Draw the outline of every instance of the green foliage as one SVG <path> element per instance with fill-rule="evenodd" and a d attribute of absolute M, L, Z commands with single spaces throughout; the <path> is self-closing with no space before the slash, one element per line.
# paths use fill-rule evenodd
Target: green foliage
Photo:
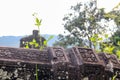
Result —
<path fill-rule="evenodd" d="M 30 43 L 29 41 L 29 44 L 36 48 L 40 46 L 34 38 Z"/>
<path fill-rule="evenodd" d="M 35 18 L 35 24 L 38 28 L 39 31 L 39 28 L 41 25 L 42 20 L 37 17 L 37 13 L 34 13 L 33 15 Z"/>
<path fill-rule="evenodd" d="M 36 80 L 39 80 L 38 75 L 38 65 L 36 63 Z"/>
<path fill-rule="evenodd" d="M 110 19 L 114 20 L 114 21 L 118 27 L 119 25 L 120 27 L 120 11 L 118 10 L 114 10 L 109 12 L 105 14 L 104 13 L 104 17 L 108 20 L 112 20 Z"/>
<path fill-rule="evenodd" d="M 47 42 L 54 38 L 54 36 L 50 36 L 47 40 Z"/>
<path fill-rule="evenodd" d="M 114 10 L 119 8 L 120 4 L 120 2 L 112 9 Z"/>
<path fill-rule="evenodd" d="M 49 41 L 55 36 L 50 36 L 48 39 L 43 42 L 43 44 L 39 45 L 34 38 L 31 43 L 30 41 L 29 43 L 35 47 L 36 47 L 40 46 L 40 50 L 43 50 L 47 45 L 48 41 Z M 42 20 L 40 18 L 39 20 L 37 16 L 36 18 L 36 13 L 33 14 L 33 15 L 35 18 L 36 23 L 34 24 L 38 27 L 39 35 L 40 33 L 40 29 L 39 28 L 41 25 Z M 38 78 L 38 68 L 36 63 L 36 80 L 40 80 Z M 40 39 L 40 43 L 42 43 L 41 37 Z"/>
<path fill-rule="evenodd" d="M 60 34 L 59 37 L 59 41 L 56 41 L 55 46 L 57 46 L 57 45 L 65 47 L 76 46 L 88 47 L 96 49 L 98 51 L 106 52 L 112 54 L 116 54 L 119 59 L 120 59 L 120 27 L 120 11 L 118 10 L 113 10 L 107 13 L 104 12 L 104 8 L 98 9 L 97 9 L 95 1 L 91 1 L 84 4 L 83 3 L 79 3 L 75 6 L 72 6 L 71 9 L 73 13 L 70 13 L 66 15 L 65 16 L 63 19 L 65 23 L 64 24 L 65 32 L 67 32 L 67 35 L 64 35 Z M 109 21 L 114 21 L 117 28 L 115 27 L 112 28 L 115 30 L 117 29 L 118 30 L 114 33 L 111 29 L 111 32 L 109 29 L 110 25 L 104 23 L 111 22 Z M 109 34 L 107 34 L 107 31 L 109 31 Z M 118 6 L 117 4 L 117 6 L 116 9 Z M 101 25 L 104 24 L 106 25 Z"/>
<path fill-rule="evenodd" d="M 39 20 L 37 16 L 36 18 L 36 13 L 34 13 L 33 16 L 34 16 L 36 20 L 35 19 L 36 23 L 34 24 L 38 27 L 39 35 L 40 33 L 40 28 L 39 28 L 41 25 L 42 20 L 40 18 Z M 34 45 L 34 47 L 36 47 L 40 46 L 40 50 L 42 50 L 44 45 L 41 45 L 42 41 L 40 37 L 40 45 L 37 43 L 35 39 L 32 39 L 34 40 L 30 43 Z M 38 75 L 38 65 L 36 63 L 36 80 L 39 80 Z"/>
<path fill-rule="evenodd" d="M 36 19 L 36 24 L 35 25 L 39 27 L 40 27 L 42 20 L 39 20 L 37 17 Z"/>
<path fill-rule="evenodd" d="M 63 19 L 64 23 L 65 32 L 67 32 L 67 35 L 63 35 L 61 36 L 60 34 L 59 38 L 59 42 L 58 40 L 55 45 L 61 45 L 66 47 L 74 45 L 75 46 L 83 46 L 81 47 L 87 46 L 91 48 L 95 48 L 97 42 L 95 41 L 102 41 L 102 40 L 101 36 L 100 38 L 95 35 L 99 35 L 105 32 L 106 30 L 106 26 L 101 25 L 100 23 L 102 20 L 106 20 L 107 21 L 105 17 L 104 16 L 105 13 L 103 7 L 102 9 L 98 9 L 96 6 L 96 1 L 90 1 L 84 4 L 85 3 L 79 3 L 75 6 L 72 6 L 71 9 L 73 13 L 70 13 L 66 15 Z"/>
<path fill-rule="evenodd" d="M 114 49 L 116 48 L 113 46 L 107 46 L 103 49 L 103 53 L 104 52 L 112 54 Z"/>
<path fill-rule="evenodd" d="M 116 80 L 117 74 L 113 76 L 112 79 L 112 80 Z"/>
<path fill-rule="evenodd" d="M 117 55 L 117 56 L 120 60 L 120 30 L 118 30 L 110 37 L 107 36 L 109 35 L 105 35 L 105 38 L 109 40 L 107 41 L 101 42 L 100 45 L 101 43 L 100 48 L 103 53 L 104 52 Z"/>
<path fill-rule="evenodd" d="M 94 34 L 90 39 L 93 44 L 94 48 L 97 50 L 98 50 L 97 47 L 99 43 L 103 41 L 103 38 L 101 36 L 100 38 L 98 34 Z"/>
<path fill-rule="evenodd" d="M 40 38 L 40 44 L 37 42 L 35 38 L 31 41 L 25 43 L 25 42 L 23 43 L 27 46 L 24 47 L 28 49 L 30 45 L 31 46 L 33 47 L 31 48 L 36 48 L 40 47 L 39 51 L 40 50 L 43 50 L 47 45 L 47 43 L 55 36 L 50 36 L 46 41 L 45 39 L 43 43 L 41 37 Z M 33 15 L 35 18 L 35 26 L 39 27 L 38 28 L 39 34 L 40 36 L 40 28 L 42 20 L 37 17 L 37 13 L 34 13 Z M 38 65 L 36 63 L 35 68 L 36 66 L 36 72 L 35 70 L 36 74 L 36 80 L 39 80 L 38 75 Z"/>
<path fill-rule="evenodd" d="M 28 49 L 29 49 L 29 43 L 27 41 L 25 48 Z"/>
<path fill-rule="evenodd" d="M 104 15 L 104 17 L 108 19 L 109 21 L 109 19 L 113 19 L 118 27 L 119 25 L 120 27 L 120 12 L 118 8 L 119 8 L 120 4 L 119 2 L 118 5 L 117 5 L 112 9 L 113 10 L 109 12 Z"/>
<path fill-rule="evenodd" d="M 108 38 L 108 34 L 105 34 L 105 38 Z"/>
<path fill-rule="evenodd" d="M 120 59 L 120 30 L 117 30 L 112 36 L 110 39 L 112 43 L 113 41 L 113 46 L 116 48 L 114 50 L 119 59 Z"/>
<path fill-rule="evenodd" d="M 50 40 L 54 38 L 54 36 L 50 36 L 47 40 L 44 41 L 43 45 L 46 46 L 47 46 L 47 44 Z"/>
<path fill-rule="evenodd" d="M 59 35 L 59 41 L 56 41 L 54 44 L 54 46 L 61 46 L 65 48 L 77 45 L 78 46 L 83 46 L 82 40 L 83 41 L 81 38 L 79 39 L 76 37 L 69 35 L 63 36 L 65 35 Z"/>
<path fill-rule="evenodd" d="M 116 53 L 117 56 L 120 60 L 120 50 L 117 50 Z"/>
<path fill-rule="evenodd" d="M 117 17 L 118 16 L 110 13 L 108 13 L 103 16 L 107 19 L 111 18 L 112 19 L 113 19 Z"/>

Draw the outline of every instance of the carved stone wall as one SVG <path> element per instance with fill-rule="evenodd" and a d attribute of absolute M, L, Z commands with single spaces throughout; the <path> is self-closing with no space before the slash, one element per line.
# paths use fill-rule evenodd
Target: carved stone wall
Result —
<path fill-rule="evenodd" d="M 40 51 L 36 49 L 30 49 L 16 48 L 4 47 L 0 47 L 0 80 L 35 80 L 36 76 L 36 71 L 37 69 L 38 73 L 39 80 L 84 80 L 82 79 L 87 78 L 90 80 L 110 80 L 113 76 L 117 74 L 117 79 L 120 79 L 120 63 L 116 56 L 104 53 L 98 53 L 100 54 L 95 53 L 95 51 L 91 49 L 78 47 L 74 47 L 67 49 L 66 49 L 59 47 L 48 47 L 45 49 L 41 51 Z M 112 66 L 113 65 L 114 66 L 109 68 L 114 70 L 112 71 L 108 69 L 107 71 L 107 66 L 109 63 L 110 61 Z"/>

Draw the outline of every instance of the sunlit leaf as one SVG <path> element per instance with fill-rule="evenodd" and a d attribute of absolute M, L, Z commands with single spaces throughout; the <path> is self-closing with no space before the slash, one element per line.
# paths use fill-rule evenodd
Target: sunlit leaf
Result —
<path fill-rule="evenodd" d="M 31 45 L 35 44 L 33 42 L 29 42 L 30 46 Z"/>
<path fill-rule="evenodd" d="M 95 37 L 98 37 L 98 34 L 94 34 Z"/>
<path fill-rule="evenodd" d="M 53 35 L 51 36 L 46 40 L 49 41 L 55 37 Z"/>
<path fill-rule="evenodd" d="M 107 48 L 107 45 L 104 49 L 104 52 L 111 53 L 113 53 L 113 51 L 115 47 L 113 46 L 108 46 Z"/>
<path fill-rule="evenodd" d="M 117 74 L 113 76 L 112 80 L 116 80 Z"/>
<path fill-rule="evenodd" d="M 109 18 L 113 19 L 117 17 L 117 16 L 113 14 L 108 13 L 104 15 L 105 18 Z"/>
<path fill-rule="evenodd" d="M 105 34 L 105 38 L 108 38 L 108 34 Z"/>
<path fill-rule="evenodd" d="M 104 39 L 102 38 L 98 38 L 99 41 L 102 41 Z"/>
<path fill-rule="evenodd" d="M 34 39 L 31 41 L 34 43 L 36 43 L 36 40 Z"/>
<path fill-rule="evenodd" d="M 39 24 L 39 22 L 40 22 L 38 18 L 36 18 L 36 23 Z"/>
<path fill-rule="evenodd" d="M 118 50 L 117 49 L 116 54 L 120 60 L 120 50 Z"/>
<path fill-rule="evenodd" d="M 36 24 L 35 25 L 39 27 L 41 24 L 42 20 L 39 20 L 36 16 Z"/>
<path fill-rule="evenodd" d="M 96 38 L 92 37 L 89 39 L 93 42 L 96 40 L 94 39 Z"/>
<path fill-rule="evenodd" d="M 29 49 L 29 47 L 27 43 L 25 47 L 27 49 Z"/>
<path fill-rule="evenodd" d="M 39 47 L 39 44 L 37 43 L 36 42 L 35 47 Z"/>
<path fill-rule="evenodd" d="M 118 45 L 120 46 L 120 41 L 118 41 L 117 44 Z"/>
<path fill-rule="evenodd" d="M 44 44 L 46 47 L 47 45 L 47 41 L 45 39 Z"/>

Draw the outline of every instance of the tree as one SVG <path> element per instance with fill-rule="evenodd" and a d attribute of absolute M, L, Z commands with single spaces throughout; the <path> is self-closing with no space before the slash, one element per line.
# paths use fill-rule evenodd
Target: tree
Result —
<path fill-rule="evenodd" d="M 59 37 L 59 42 L 58 40 L 55 44 L 55 46 L 57 45 L 61 45 L 65 47 L 68 47 L 73 45 L 76 46 L 84 46 L 84 47 L 86 46 L 91 48 L 95 48 L 96 44 L 94 44 L 94 41 L 97 42 L 98 37 L 100 39 L 101 39 L 100 36 L 102 34 L 106 31 L 106 27 L 109 27 L 106 25 L 101 25 L 100 21 L 101 22 L 103 22 L 107 21 L 104 16 L 105 13 L 103 7 L 102 9 L 98 9 L 96 6 L 96 1 L 90 0 L 92 1 L 90 1 L 86 3 L 79 3 L 75 6 L 72 6 L 71 9 L 71 13 L 67 14 L 63 19 L 64 23 L 65 21 L 64 25 L 65 31 L 66 29 L 65 34 L 67 31 L 67 35 L 64 35 L 60 34 Z M 97 39 L 95 40 L 93 39 L 96 39 L 92 37 L 96 37 L 95 36 L 97 35 Z"/>
<path fill-rule="evenodd" d="M 119 11 L 120 2 L 118 5 L 113 8 L 113 10 L 105 14 L 104 17 L 107 18 L 105 19 L 109 21 L 110 20 L 114 20 L 115 24 L 117 26 L 115 29 L 114 27 L 112 28 L 116 30 L 115 31 L 112 35 L 111 33 L 111 37 L 107 38 L 110 40 L 102 43 L 101 44 L 100 46 L 102 51 L 104 52 L 108 52 L 114 54 L 116 54 L 119 59 L 120 59 L 120 9 Z"/>

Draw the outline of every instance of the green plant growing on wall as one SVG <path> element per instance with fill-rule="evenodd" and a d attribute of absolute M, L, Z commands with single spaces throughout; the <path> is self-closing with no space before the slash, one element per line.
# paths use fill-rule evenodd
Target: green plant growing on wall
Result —
<path fill-rule="evenodd" d="M 112 80 L 116 80 L 117 74 L 119 73 L 115 72 L 117 73 L 112 77 Z"/>
<path fill-rule="evenodd" d="M 39 33 L 40 37 L 41 35 L 40 32 L 40 28 L 42 20 L 43 19 L 39 19 L 37 16 L 37 13 L 34 13 L 33 15 L 35 18 L 35 26 L 37 26 Z M 46 47 L 48 42 L 53 38 L 55 37 L 53 36 L 49 36 L 47 40 L 44 40 L 43 43 L 41 37 L 40 38 L 40 43 L 41 47 L 40 45 L 40 50 L 42 50 Z M 31 43 L 37 47 L 39 44 L 37 44 L 37 41 L 36 43 L 35 38 Z"/>
<path fill-rule="evenodd" d="M 32 48 L 35 48 L 39 46 L 40 46 L 40 49 L 38 50 L 43 50 L 47 45 L 47 43 L 55 36 L 51 36 L 46 40 L 45 40 L 42 42 L 40 31 L 40 28 L 42 20 L 37 17 L 37 13 L 34 13 L 33 15 L 35 19 L 35 26 L 37 26 L 40 38 L 40 44 L 37 43 L 36 39 L 34 39 L 31 41 L 26 43 L 26 44 L 25 48 L 29 48 L 29 44 L 35 47 Z M 36 76 L 36 80 L 39 80 L 38 75 L 38 65 L 36 63 L 36 72 L 35 70 Z"/>
<path fill-rule="evenodd" d="M 39 34 L 41 37 L 40 32 L 40 28 L 42 20 L 43 19 L 39 19 L 37 16 L 37 13 L 34 13 L 33 15 L 35 18 L 35 26 L 37 26 L 39 33 Z M 40 49 L 41 51 L 44 45 L 42 44 L 42 40 L 40 36 L 40 43 L 41 47 L 40 45 Z M 34 41 L 35 41 L 35 40 L 34 39 Z M 35 42 L 35 44 L 36 44 L 36 43 Z"/>
<path fill-rule="evenodd" d="M 35 14 L 32 14 L 35 19 L 35 25 L 37 28 L 37 32 L 38 30 L 37 36 L 34 36 L 31 40 L 27 41 L 23 41 L 22 43 L 23 43 L 25 48 L 30 49 L 28 48 L 33 48 L 37 49 L 42 50 L 49 45 L 47 44 L 53 37 L 54 39 L 54 36 L 50 36 L 46 39 L 43 39 L 43 38 L 40 33 L 40 28 L 42 20 L 43 19 L 39 19 L 37 15 L 37 13 L 33 13 Z M 36 63 L 35 68 L 35 72 L 36 80 L 39 80 L 38 75 L 38 66 Z"/>
<path fill-rule="evenodd" d="M 38 29 L 40 33 L 40 28 L 42 20 L 43 19 L 39 19 L 37 16 L 37 13 L 33 13 L 35 14 L 31 14 L 35 17 L 35 24 L 38 28 Z"/>

